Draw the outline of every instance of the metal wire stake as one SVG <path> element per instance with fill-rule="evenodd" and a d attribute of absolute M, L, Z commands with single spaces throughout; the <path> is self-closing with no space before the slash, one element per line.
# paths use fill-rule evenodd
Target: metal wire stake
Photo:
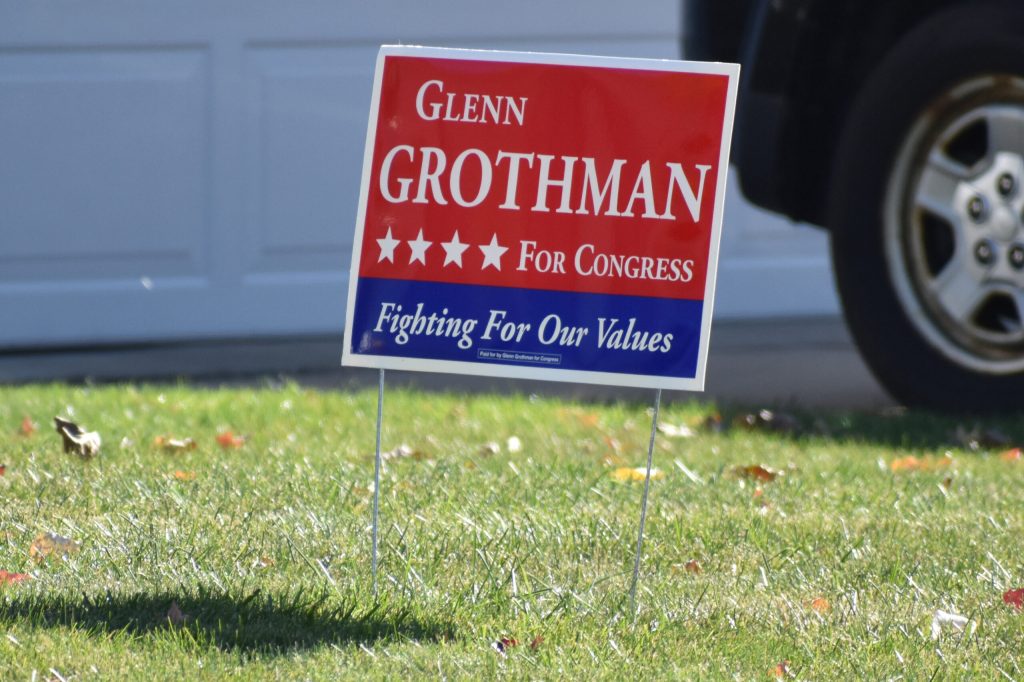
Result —
<path fill-rule="evenodd" d="M 661 388 L 656 390 L 647 460 L 646 471 L 636 552 L 630 595 L 630 610 L 635 621 L 637 615 L 636 602 L 636 593 L 638 582 L 645 524 L 655 441 L 662 392 Z"/>
<path fill-rule="evenodd" d="M 378 572 L 378 539 L 379 505 L 380 472 L 381 466 L 381 438 L 384 394 L 384 383 L 385 373 L 384 369 L 379 369 L 379 385 L 376 430 L 375 465 L 374 476 L 373 511 L 372 526 L 372 565 L 373 595 L 377 596 Z"/>

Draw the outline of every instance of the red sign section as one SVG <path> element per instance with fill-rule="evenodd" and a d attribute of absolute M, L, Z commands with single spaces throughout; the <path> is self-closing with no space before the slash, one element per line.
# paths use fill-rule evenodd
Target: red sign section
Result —
<path fill-rule="evenodd" d="M 466 59 L 425 59 L 392 55 L 386 58 L 379 121 L 373 161 L 360 275 L 371 277 L 413 277 L 435 281 L 681 298 L 703 297 L 723 122 L 729 78 L 719 75 L 687 75 L 683 84 L 679 73 L 608 68 L 584 70 L 568 65 L 532 64 L 503 65 Z M 397 253 L 394 261 L 379 259 L 377 238 L 413 240 L 429 225 L 432 229 L 422 237 L 441 258 L 412 258 L 413 253 Z M 506 249 L 499 264 L 478 248 L 499 233 L 498 246 Z M 461 268 L 457 256 L 461 244 L 467 244 Z"/>

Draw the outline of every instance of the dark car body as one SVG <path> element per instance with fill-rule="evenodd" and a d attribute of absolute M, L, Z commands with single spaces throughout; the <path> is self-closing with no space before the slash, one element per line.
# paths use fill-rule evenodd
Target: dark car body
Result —
<path fill-rule="evenodd" d="M 834 0 L 687 0 L 684 6 L 684 56 L 697 60 L 739 62 L 743 66 L 732 157 L 740 178 L 743 194 L 753 203 L 796 220 L 823 226 L 834 150 L 847 112 L 856 93 L 890 46 L 928 15 L 965 0 L 859 0 L 851 3 Z"/>

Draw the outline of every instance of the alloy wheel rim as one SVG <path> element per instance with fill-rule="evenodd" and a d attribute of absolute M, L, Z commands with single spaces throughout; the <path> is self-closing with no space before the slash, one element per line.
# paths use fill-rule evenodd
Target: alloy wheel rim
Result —
<path fill-rule="evenodd" d="M 950 90 L 921 114 L 901 148 L 886 188 L 883 221 L 885 253 L 891 279 L 908 318 L 930 345 L 958 365 L 989 374 L 1008 374 L 1024 370 L 1024 78 L 994 76 L 970 80 Z"/>

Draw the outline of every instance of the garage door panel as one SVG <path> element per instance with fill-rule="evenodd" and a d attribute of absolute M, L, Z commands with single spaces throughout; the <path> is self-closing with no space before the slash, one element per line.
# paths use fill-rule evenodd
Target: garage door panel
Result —
<path fill-rule="evenodd" d="M 360 178 L 360 164 L 352 161 L 361 158 L 367 117 L 366 102 L 372 83 L 372 66 L 377 48 L 315 45 L 254 45 L 247 48 L 250 136 L 248 147 L 254 155 L 247 195 L 249 204 L 250 272 L 280 272 L 337 271 L 350 252 L 353 231 L 343 227 L 352 225 Z"/>
<path fill-rule="evenodd" d="M 136 275 L 147 270 L 166 275 L 200 273 L 203 269 L 208 207 L 207 121 L 208 61 L 205 49 L 28 50 L 0 51 L 0 195 L 4 241 L 1 256 L 3 279 L 49 279 L 58 281 Z"/>
<path fill-rule="evenodd" d="M 0 348 L 266 334 L 341 332 L 374 64 L 380 42 L 656 57 L 678 57 L 681 4 L 676 0 L 629 3 L 587 0 L 486 3 L 473 0 L 284 3 L 272 0 L 93 2 L 0 0 Z M 765 217 L 741 202 L 726 211 L 717 315 L 817 311 L 823 303 L 808 300 L 807 290 L 830 290 L 820 239 L 804 247 L 781 222 L 764 227 Z"/>

